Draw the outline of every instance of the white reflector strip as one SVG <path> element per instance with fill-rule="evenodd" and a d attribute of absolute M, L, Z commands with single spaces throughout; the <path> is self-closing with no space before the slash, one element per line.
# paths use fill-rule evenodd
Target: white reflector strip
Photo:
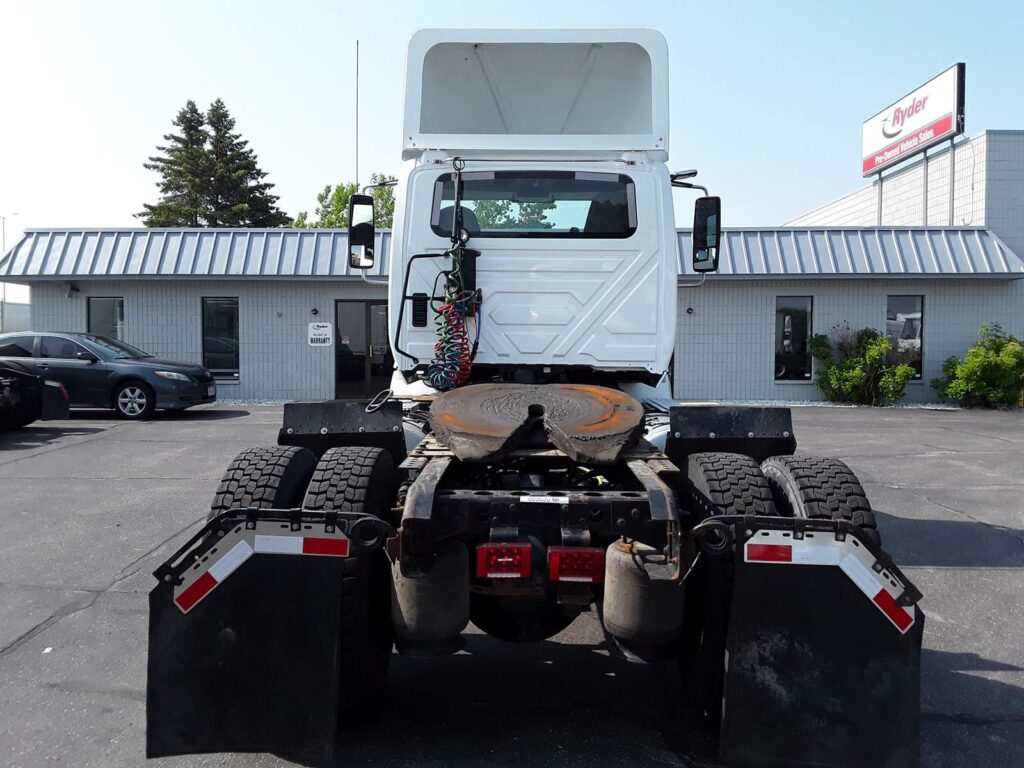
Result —
<path fill-rule="evenodd" d="M 250 529 L 239 528 L 226 534 L 220 545 L 226 548 L 223 554 L 207 566 L 206 562 L 197 563 L 182 574 L 182 582 L 174 588 L 174 601 L 183 612 L 187 613 L 254 554 L 258 553 L 345 557 L 349 555 L 350 543 L 345 536 L 333 530 L 330 534 L 325 530 L 318 536 L 257 534 Z M 281 530 L 278 523 L 258 522 L 256 530 Z"/>
<path fill-rule="evenodd" d="M 881 583 L 876 579 L 872 571 L 867 568 L 852 554 L 847 554 L 839 563 L 839 567 L 868 597 L 873 598 L 882 587 Z"/>
<path fill-rule="evenodd" d="M 299 554 L 303 554 L 303 537 L 299 536 L 291 536 L 255 535 L 254 551 L 258 553 Z"/>
<path fill-rule="evenodd" d="M 813 565 L 838 566 L 902 634 L 907 632 L 915 620 L 914 608 L 895 605 L 901 590 L 888 579 L 897 580 L 886 571 L 877 574 L 872 567 L 875 559 L 865 547 L 850 536 L 844 541 L 837 541 L 832 534 L 818 532 L 806 535 L 804 539 L 794 539 L 792 533 L 779 530 L 761 530 L 744 544 L 744 560 L 748 562 L 777 565 Z"/>
<path fill-rule="evenodd" d="M 218 582 L 222 582 L 226 578 L 252 555 L 254 551 L 247 541 L 242 540 L 237 543 L 215 563 L 207 570 Z"/>

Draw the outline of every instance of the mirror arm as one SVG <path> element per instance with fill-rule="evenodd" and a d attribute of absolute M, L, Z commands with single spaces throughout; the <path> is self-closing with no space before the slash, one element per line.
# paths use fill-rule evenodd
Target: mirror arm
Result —
<path fill-rule="evenodd" d="M 384 181 L 373 184 L 364 185 L 361 189 L 361 194 L 368 194 L 375 189 L 397 186 L 399 180 L 396 179 L 392 180 Z"/>
<path fill-rule="evenodd" d="M 363 281 L 364 282 L 370 285 L 382 285 L 386 286 L 389 285 L 389 281 L 387 278 L 380 280 L 372 280 L 367 277 L 367 269 L 360 269 L 359 271 Z"/>
<path fill-rule="evenodd" d="M 697 189 L 703 191 L 705 197 L 710 197 L 709 191 L 705 186 L 693 183 L 680 181 L 673 179 L 671 185 L 678 188 Z"/>
<path fill-rule="evenodd" d="M 684 288 L 696 288 L 704 285 L 707 276 L 707 272 L 700 272 L 700 278 L 697 282 L 691 283 L 677 283 L 677 287 Z"/>

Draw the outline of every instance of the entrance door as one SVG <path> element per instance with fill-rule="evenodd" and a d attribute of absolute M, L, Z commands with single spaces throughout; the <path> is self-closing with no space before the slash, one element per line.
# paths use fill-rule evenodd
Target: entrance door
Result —
<path fill-rule="evenodd" d="M 390 386 L 394 363 L 388 340 L 386 301 L 360 301 L 338 300 L 336 304 L 335 340 L 336 358 L 336 399 L 367 400 Z"/>

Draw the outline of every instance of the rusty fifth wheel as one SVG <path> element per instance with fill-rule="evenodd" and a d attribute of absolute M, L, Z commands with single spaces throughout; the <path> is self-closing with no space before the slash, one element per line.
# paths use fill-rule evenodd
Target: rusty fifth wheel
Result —
<path fill-rule="evenodd" d="M 462 460 L 468 462 L 486 462 L 500 459 L 516 448 L 535 447 L 551 443 L 578 463 L 609 464 L 617 461 L 622 451 L 636 441 L 643 426 L 643 407 L 628 394 L 599 386 L 562 384 L 540 386 L 497 383 L 470 386 L 446 392 L 433 401 L 430 411 L 431 425 L 439 441 L 446 445 Z"/>

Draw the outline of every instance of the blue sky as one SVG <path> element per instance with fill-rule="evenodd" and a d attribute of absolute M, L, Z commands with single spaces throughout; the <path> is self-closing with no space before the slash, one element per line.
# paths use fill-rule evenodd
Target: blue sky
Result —
<path fill-rule="evenodd" d="M 966 131 L 1024 127 L 1020 31 L 1024 28 L 1024 2 L 693 2 L 605 1 L 431 2 L 210 1 L 62 2 L 0 0 L 0 214 L 20 213 L 7 224 L 8 247 L 25 227 L 133 226 L 142 203 L 155 199 L 155 175 L 141 167 L 189 97 L 204 107 L 221 96 L 256 151 L 288 214 L 311 208 L 323 184 L 353 179 L 354 42 L 361 41 L 361 171 L 395 172 L 398 168 L 406 41 L 414 30 L 428 26 L 654 27 L 666 34 L 671 61 L 671 167 L 700 169 L 700 180 L 722 196 L 726 226 L 775 225 L 862 185 L 859 169 L 861 121 L 956 61 L 967 62 Z M 690 198 L 679 195 L 676 212 L 680 223 L 690 217 Z"/>

